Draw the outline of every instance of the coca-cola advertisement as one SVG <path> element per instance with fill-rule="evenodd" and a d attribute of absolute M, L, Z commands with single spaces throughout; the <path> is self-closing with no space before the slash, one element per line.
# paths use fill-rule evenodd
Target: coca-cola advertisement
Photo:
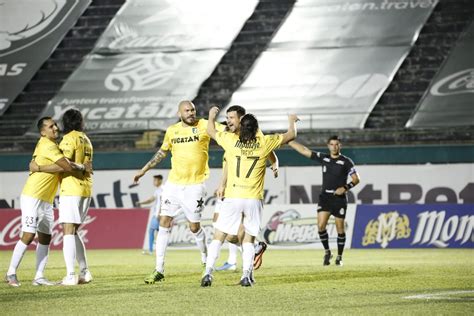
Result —
<path fill-rule="evenodd" d="M 85 221 L 81 227 L 79 233 L 83 239 L 87 249 L 139 248 L 143 247 L 143 238 L 148 219 L 148 210 L 144 209 L 90 209 Z M 0 209 L 0 250 L 6 250 L 13 249 L 21 234 L 21 211 L 17 209 Z M 62 228 L 58 221 L 56 220 L 53 227 L 51 246 L 52 249 L 62 249 L 62 245 L 63 233 Z M 55 209 L 55 219 L 58 218 L 58 213 Z"/>

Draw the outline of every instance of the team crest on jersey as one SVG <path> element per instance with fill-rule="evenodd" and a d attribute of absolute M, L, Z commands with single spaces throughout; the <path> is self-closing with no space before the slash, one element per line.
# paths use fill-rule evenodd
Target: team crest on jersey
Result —
<path fill-rule="evenodd" d="M 194 127 L 192 129 L 192 133 L 195 134 L 199 133 L 198 132 L 198 128 Z"/>

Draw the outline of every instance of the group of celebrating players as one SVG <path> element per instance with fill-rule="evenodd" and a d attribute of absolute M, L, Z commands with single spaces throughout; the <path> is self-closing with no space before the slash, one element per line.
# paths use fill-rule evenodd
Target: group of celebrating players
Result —
<path fill-rule="evenodd" d="M 212 107 L 209 111 L 208 120 L 197 118 L 194 104 L 190 101 L 181 101 L 178 107 L 179 122 L 168 127 L 162 145 L 152 158 L 133 178 L 135 184 L 143 175 L 161 161 L 171 152 L 171 169 L 162 191 L 158 233 L 156 239 L 156 265 L 154 271 L 143 280 L 149 285 L 164 279 L 165 256 L 173 218 L 183 211 L 189 223 L 189 227 L 201 252 L 201 259 L 205 269 L 201 282 L 202 287 L 212 286 L 216 262 L 225 239 L 242 250 L 242 273 L 239 284 L 245 287 L 252 286 L 255 282 L 253 270 L 260 266 L 266 246 L 263 242 L 256 243 L 263 209 L 263 190 L 267 158 L 271 162 L 274 175 L 278 174 L 278 160 L 273 152 L 285 143 L 308 158 L 319 161 L 323 169 L 323 183 L 318 206 L 318 230 L 321 242 L 325 249 L 323 264 L 329 265 L 332 257 L 326 226 L 331 213 L 336 219 L 338 254 L 334 264 L 341 266 L 345 242 L 344 221 L 347 204 L 346 192 L 359 183 L 359 177 L 351 160 L 340 153 L 341 144 L 336 135 L 328 140 L 329 154 L 314 152 L 294 141 L 297 135 L 296 124 L 298 117 L 293 114 L 288 115 L 288 128 L 285 133 L 264 135 L 259 128 L 257 118 L 238 105 L 227 108 L 226 126 L 215 122 L 220 108 Z M 80 111 L 72 109 L 63 114 L 63 123 L 66 134 L 60 144 L 55 143 L 58 137 L 58 129 L 55 122 L 49 117 L 40 119 L 38 126 L 41 136 L 34 153 L 29 176 L 21 197 L 22 225 L 22 237 L 15 247 L 5 280 L 12 286 L 20 286 L 16 271 L 27 248 L 38 232 L 37 255 L 37 270 L 33 285 L 53 285 L 44 276 L 53 222 L 53 201 L 56 191 L 60 185 L 59 220 L 64 230 L 63 251 L 68 275 L 59 284 L 70 285 L 92 282 L 92 276 L 88 267 L 84 245 L 78 233 L 79 226 L 84 221 L 91 199 L 92 177 L 92 145 L 83 131 L 84 123 Z M 208 158 L 209 144 L 212 137 L 224 150 L 223 176 L 216 192 L 217 198 L 213 240 L 208 244 L 205 233 L 200 224 L 206 191 L 205 182 L 209 175 Z M 76 276 L 74 268 L 75 260 L 79 262 L 79 277 Z M 348 176 L 351 182 L 346 183 Z"/>

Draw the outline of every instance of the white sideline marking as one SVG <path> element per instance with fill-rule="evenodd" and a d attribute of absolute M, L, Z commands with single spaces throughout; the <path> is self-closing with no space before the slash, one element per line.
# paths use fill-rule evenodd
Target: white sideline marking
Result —
<path fill-rule="evenodd" d="M 450 296 L 459 294 L 463 294 L 474 293 L 474 290 L 465 290 L 461 291 L 451 291 L 436 293 L 421 294 L 403 297 L 406 299 L 438 299 L 457 300 L 474 300 L 474 297 L 470 298 L 468 298 L 450 297 Z"/>

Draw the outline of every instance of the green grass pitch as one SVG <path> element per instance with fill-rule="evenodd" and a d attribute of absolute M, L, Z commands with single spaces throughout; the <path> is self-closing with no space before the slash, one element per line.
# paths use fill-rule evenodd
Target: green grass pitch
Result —
<path fill-rule="evenodd" d="M 212 288 L 200 288 L 200 281 L 203 269 L 200 264 L 200 256 L 197 250 L 171 250 L 167 253 L 165 281 L 152 285 L 144 285 L 143 278 L 154 268 L 154 256 L 145 256 L 138 250 L 88 250 L 89 265 L 95 280 L 91 284 L 69 287 L 35 287 L 30 284 L 34 274 L 35 251 L 27 251 L 17 275 L 22 283 L 21 288 L 11 288 L 4 282 L 0 287 L 0 314 L 5 315 L 16 315 L 115 314 L 221 314 L 264 314 L 373 315 L 377 314 L 462 315 L 474 314 L 474 253 L 473 249 L 459 250 L 420 249 L 402 250 L 346 250 L 343 267 L 330 266 L 322 267 L 322 250 L 270 250 L 265 253 L 262 267 L 256 273 L 256 285 L 248 289 L 236 285 L 240 278 L 240 272 L 215 272 Z M 51 280 L 59 281 L 65 273 L 62 251 L 52 251 L 45 275 Z M 0 251 L 1 264 L 5 274 L 11 255 L 11 251 Z M 224 262 L 228 252 L 224 249 L 218 263 Z M 416 298 L 406 298 L 415 295 L 426 295 Z"/>

